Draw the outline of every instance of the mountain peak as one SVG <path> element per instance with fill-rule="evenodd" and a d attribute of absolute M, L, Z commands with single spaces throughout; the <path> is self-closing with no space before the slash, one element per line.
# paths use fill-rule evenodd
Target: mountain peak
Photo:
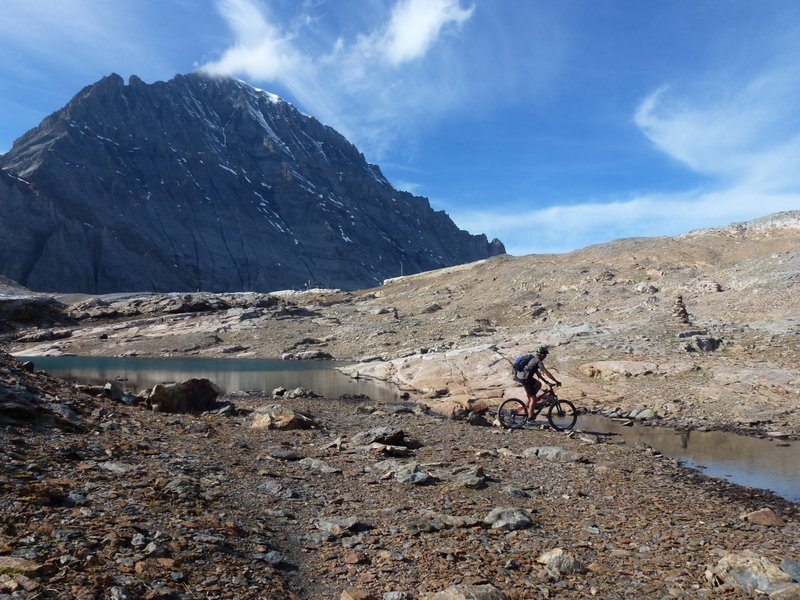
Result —
<path fill-rule="evenodd" d="M 458 229 L 445 213 L 433 211 L 426 199 L 393 189 L 377 165 L 370 165 L 359 150 L 335 130 L 302 113 L 277 96 L 238 80 L 193 73 L 149 84 L 132 74 L 127 83 L 115 73 L 82 90 L 65 106 L 16 141 L 10 153 L 0 156 L 0 167 L 31 184 L 27 186 L 0 185 L 0 207 L 16 219 L 0 223 L 0 273 L 36 290 L 99 292 L 124 291 L 230 291 L 298 288 L 311 281 L 345 289 L 368 287 L 394 275 L 444 267 L 504 252 L 503 245 Z"/>

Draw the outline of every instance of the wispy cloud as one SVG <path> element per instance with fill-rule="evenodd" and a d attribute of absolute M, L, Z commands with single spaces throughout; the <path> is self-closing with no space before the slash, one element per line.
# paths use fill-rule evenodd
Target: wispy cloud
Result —
<path fill-rule="evenodd" d="M 463 211 L 455 204 L 447 209 L 458 225 L 471 231 L 484 231 L 503 240 L 510 254 L 561 252 L 622 237 L 680 234 L 695 229 L 756 218 L 774 212 L 800 209 L 800 107 L 796 100 L 800 92 L 800 69 L 781 68 L 766 71 L 744 83 L 730 81 L 695 94 L 662 87 L 647 95 L 634 111 L 633 119 L 644 135 L 668 157 L 707 177 L 709 183 L 704 187 L 671 194 L 631 194 L 628 198 L 607 197 L 537 210 L 520 204 L 498 210 Z"/>
<path fill-rule="evenodd" d="M 648 138 L 662 151 L 697 172 L 715 177 L 729 185 L 762 191 L 781 191 L 785 189 L 800 190 L 800 108 L 796 102 L 800 92 L 800 69 L 794 67 L 770 71 L 744 83 L 732 82 L 723 88 L 715 87 L 696 98 L 682 97 L 666 87 L 657 90 L 645 98 L 636 111 L 634 121 Z"/>
<path fill-rule="evenodd" d="M 800 194 L 755 193 L 742 189 L 729 189 L 715 192 L 698 190 L 669 195 L 643 195 L 624 200 L 588 202 L 572 205 L 554 206 L 539 210 L 465 211 L 449 211 L 459 226 L 468 230 L 486 232 L 489 237 L 498 237 L 505 243 L 507 251 L 513 255 L 566 252 L 594 243 L 600 243 L 619 238 L 662 235 L 678 235 L 692 230 L 752 219 L 766 214 L 800 208 Z"/>
<path fill-rule="evenodd" d="M 244 76 L 260 82 L 274 82 L 289 90 L 304 108 L 325 122 L 332 125 L 373 156 L 380 157 L 383 149 L 403 135 L 413 122 L 419 126 L 444 111 L 458 96 L 457 72 L 439 62 L 427 60 L 449 32 L 457 32 L 471 17 L 474 8 L 461 6 L 459 0 L 398 0 L 371 29 L 358 32 L 348 39 L 336 33 L 312 32 L 310 28 L 318 23 L 310 14 L 283 24 L 273 18 L 266 7 L 255 0 L 220 0 L 216 6 L 234 32 L 236 40 L 218 59 L 204 64 L 201 70 L 216 75 Z M 314 44 L 308 39 L 315 36 Z"/>

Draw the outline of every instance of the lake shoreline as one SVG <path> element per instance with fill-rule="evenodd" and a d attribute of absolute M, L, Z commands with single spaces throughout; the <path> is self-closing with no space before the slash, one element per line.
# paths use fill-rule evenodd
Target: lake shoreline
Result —
<path fill-rule="evenodd" d="M 0 433 L 10 442 L 0 446 L 8 477 L 0 498 L 0 512 L 7 527 L 0 532 L 2 556 L 24 556 L 31 564 L 24 583 L 57 593 L 83 597 L 115 585 L 136 596 L 149 589 L 242 598 L 339 597 L 348 587 L 376 600 L 391 590 L 422 600 L 456 585 L 490 586 L 508 600 L 519 600 L 546 593 L 558 597 L 704 597 L 727 590 L 748 595 L 729 575 L 725 565 L 751 555 L 778 567 L 795 554 L 800 533 L 800 506 L 771 494 L 708 478 L 646 448 L 584 441 L 579 437 L 543 430 L 503 431 L 413 412 L 391 412 L 385 403 L 328 398 L 277 401 L 314 419 L 312 429 L 253 429 L 254 416 L 277 400 L 260 394 L 232 394 L 235 410 L 218 415 L 165 414 L 83 395 L 53 376 L 23 371 L 17 362 L 5 358 L 0 378 L 5 386 L 22 386 L 40 398 L 43 409 L 69 408 L 72 421 L 28 422 L 4 427 Z M 494 528 L 489 515 L 499 508 L 518 510 L 516 525 Z M 390 444 L 371 445 L 365 433 L 380 426 L 396 432 Z M 571 558 L 573 568 L 554 567 L 538 561 L 555 550 Z M 756 524 L 764 509 L 777 516 L 782 525 Z M 79 529 L 79 538 L 63 533 Z"/>
<path fill-rule="evenodd" d="M 388 383 L 349 378 L 346 368 L 340 373 L 338 367 L 343 363 L 335 361 L 292 361 L 276 359 L 248 359 L 196 357 L 187 358 L 171 357 L 40 357 L 33 366 L 82 385 L 79 389 L 89 391 L 91 385 L 102 386 L 109 382 L 130 394 L 131 401 L 157 383 L 178 382 L 197 377 L 210 379 L 225 395 L 242 393 L 264 395 L 275 389 L 303 388 L 324 397 L 368 397 L 377 402 L 401 404 L 401 393 Z M 647 446 L 686 463 L 691 468 L 705 468 L 710 473 L 739 485 L 771 489 L 795 501 L 800 500 L 800 490 L 791 486 L 792 476 L 783 465 L 789 455 L 796 456 L 790 441 L 748 431 L 744 434 L 736 428 L 686 427 L 660 419 L 611 418 L 600 411 L 583 411 L 575 430 L 580 433 L 586 432 L 606 441 L 625 440 L 630 444 Z M 434 414 L 457 420 L 468 419 L 468 411 L 448 413 L 442 406 L 452 406 L 446 400 L 422 399 L 418 397 L 410 403 Z M 493 411 L 498 405 L 484 402 L 471 408 Z M 681 448 L 672 441 L 679 438 L 692 443 Z M 713 438 L 714 442 L 699 443 L 704 438 Z M 800 482 L 800 470 L 793 477 Z M 537 422 L 545 423 L 544 415 Z M 726 469 L 735 474 L 726 476 Z M 800 455 L 795 462 L 800 466 Z"/>

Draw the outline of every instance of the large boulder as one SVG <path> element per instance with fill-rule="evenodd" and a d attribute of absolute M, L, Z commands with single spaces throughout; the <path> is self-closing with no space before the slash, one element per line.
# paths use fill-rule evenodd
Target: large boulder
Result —
<path fill-rule="evenodd" d="M 41 399 L 35 394 L 31 392 L 25 387 L 17 385 L 10 385 L 0 382 L 0 423 L 4 423 L 7 420 L 17 420 L 26 421 L 35 420 L 41 417 L 44 413 Z"/>
<path fill-rule="evenodd" d="M 212 409 L 216 403 L 216 399 L 220 392 L 219 388 L 208 379 L 198 379 L 194 378 L 180 383 L 158 384 L 153 388 L 147 399 L 146 403 L 153 411 L 174 413 L 185 412 L 200 412 Z"/>
<path fill-rule="evenodd" d="M 390 426 L 381 426 L 353 435 L 351 441 L 353 445 L 369 445 L 376 442 L 381 444 L 396 445 L 401 445 L 411 447 L 404 431 Z M 416 443 L 415 447 L 420 447 Z"/>
<path fill-rule="evenodd" d="M 558 575 L 580 572 L 584 572 L 586 568 L 582 561 L 575 555 L 561 548 L 555 548 L 539 555 L 537 562 L 544 565 Z"/>
<path fill-rule="evenodd" d="M 528 529 L 534 525 L 527 511 L 522 508 L 515 508 L 499 507 L 492 510 L 483 520 L 484 524 L 494 529 L 498 529 L 506 531 L 511 531 L 523 529 Z"/>
<path fill-rule="evenodd" d="M 738 591 L 747 594 L 766 594 L 773 598 L 782 593 L 787 598 L 793 598 L 798 596 L 788 594 L 800 593 L 800 585 L 795 582 L 790 574 L 786 572 L 766 558 L 748 550 L 737 553 L 730 553 L 723 556 L 716 565 L 708 568 L 705 574 L 707 579 L 712 586 L 721 592 Z"/>
<path fill-rule="evenodd" d="M 38 296 L 33 297 L 15 296 L 6 297 L 0 295 L 0 331 L 9 329 L 9 325 L 26 325 L 49 324 L 70 321 L 65 312 L 65 306 L 52 297 Z"/>

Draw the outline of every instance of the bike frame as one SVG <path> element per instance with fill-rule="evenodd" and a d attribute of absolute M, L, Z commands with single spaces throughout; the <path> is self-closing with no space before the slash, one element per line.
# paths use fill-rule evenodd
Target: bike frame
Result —
<path fill-rule="evenodd" d="M 529 422 L 535 420 L 545 408 L 558 401 L 558 399 L 553 386 L 548 384 L 549 389 L 542 394 L 534 403 L 534 413 L 532 417 L 528 417 Z"/>

